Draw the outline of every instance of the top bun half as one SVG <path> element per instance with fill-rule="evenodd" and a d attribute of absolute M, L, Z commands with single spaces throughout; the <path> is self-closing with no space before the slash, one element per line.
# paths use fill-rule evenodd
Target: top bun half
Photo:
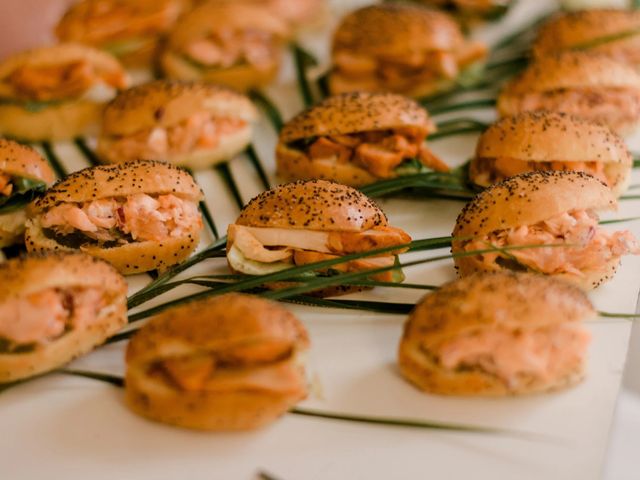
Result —
<path fill-rule="evenodd" d="M 49 163 L 34 149 L 30 147 L 11 140 L 0 139 L 0 173 L 5 173 L 13 176 L 17 176 L 40 181 L 50 185 L 55 179 L 55 175 Z"/>

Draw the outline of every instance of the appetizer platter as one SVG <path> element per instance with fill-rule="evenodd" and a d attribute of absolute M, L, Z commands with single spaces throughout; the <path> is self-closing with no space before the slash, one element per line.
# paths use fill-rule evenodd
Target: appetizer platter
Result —
<path fill-rule="evenodd" d="M 637 69 L 637 11 L 559 12 L 556 1 L 485 1 L 343 2 L 266 0 L 150 1 L 81 0 L 67 11 L 54 32 L 61 43 L 17 54 L 0 63 L 0 399 L 0 423 L 7 433 L 0 442 L 7 478 L 64 478 L 232 479 L 417 478 L 427 473 L 436 478 L 600 478 L 640 289 L 640 169 L 636 168 L 640 149 L 640 76 Z"/>

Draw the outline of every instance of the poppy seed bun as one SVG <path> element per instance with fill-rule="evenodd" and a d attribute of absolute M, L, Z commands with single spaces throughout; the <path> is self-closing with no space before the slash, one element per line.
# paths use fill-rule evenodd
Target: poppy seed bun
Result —
<path fill-rule="evenodd" d="M 306 331 L 296 317 L 277 303 L 244 294 L 228 294 L 171 308 L 151 319 L 132 339 L 127 348 L 126 399 L 128 406 L 136 413 L 152 420 L 191 429 L 225 431 L 256 429 L 274 421 L 307 395 L 307 389 L 304 371 L 300 356 L 309 348 L 309 341 Z M 164 361 L 211 355 L 215 361 L 215 369 L 201 388 L 190 390 L 181 388 L 161 375 L 150 375 L 150 371 L 161 369 Z M 256 362 L 255 354 L 268 355 L 268 347 L 277 345 L 284 355 Z M 235 378 L 232 386 L 216 389 L 216 373 L 219 368 L 228 379 Z M 262 370 L 263 380 L 256 386 L 242 374 L 258 368 Z M 229 358 L 233 358 L 235 363 L 229 366 Z"/>
<path fill-rule="evenodd" d="M 569 171 L 537 171 L 518 175 L 491 186 L 479 194 L 464 207 L 457 219 L 453 234 L 452 250 L 454 254 L 463 252 L 464 243 L 470 239 L 480 238 L 493 232 L 521 226 L 530 226 L 566 212 L 577 210 L 601 210 L 614 209 L 618 206 L 615 197 L 610 189 L 604 184 L 590 175 L 583 172 Z M 614 258 L 603 270 L 585 271 L 581 277 L 566 274 L 556 275 L 588 289 L 595 287 L 611 276 L 619 263 L 620 258 Z M 454 259 L 459 275 L 464 276 L 484 269 L 476 256 L 461 256 Z"/>
<path fill-rule="evenodd" d="M 48 185 L 52 184 L 56 176 L 48 163 L 37 151 L 30 147 L 10 140 L 0 139 L 0 174 L 7 174 L 13 177 L 19 177 L 41 181 Z M 24 236 L 26 216 L 23 208 L 0 214 L 0 248 L 21 242 Z"/>
<path fill-rule="evenodd" d="M 583 379 L 586 360 L 586 345 L 555 344 L 553 335 L 559 328 L 568 327 L 576 330 L 574 336 L 589 337 L 581 324 L 596 317 L 596 312 L 586 295 L 579 288 L 558 280 L 540 275 L 508 272 L 479 273 L 447 284 L 427 295 L 420 301 L 407 320 L 399 347 L 398 361 L 401 374 L 421 390 L 441 395 L 498 396 L 543 392 L 571 386 Z M 565 356 L 557 355 L 550 360 L 540 353 L 539 363 L 549 362 L 547 374 L 537 375 L 521 370 L 508 381 L 483 367 L 481 362 L 450 368 L 443 366 L 441 355 L 448 342 L 475 336 L 490 335 L 499 332 L 510 334 L 514 343 L 527 334 L 539 335 L 558 350 L 564 350 Z M 566 348 L 574 347 L 570 356 L 566 357 Z"/>
<path fill-rule="evenodd" d="M 224 68 L 220 67 L 200 68 L 181 53 L 186 46 L 195 41 L 206 37 L 212 32 L 220 31 L 249 30 L 271 33 L 279 41 L 283 41 L 290 33 L 286 21 L 274 15 L 260 6 L 238 2 L 208 2 L 194 9 L 179 21 L 169 36 L 165 47 L 160 57 L 160 64 L 165 74 L 170 78 L 186 80 L 200 80 L 229 86 L 238 91 L 244 91 L 270 83 L 278 72 L 280 61 L 280 52 L 275 53 L 271 60 L 262 62 L 259 68 L 252 64 L 244 62 Z"/>
<path fill-rule="evenodd" d="M 29 352 L 16 354 L 0 354 L 0 382 L 9 382 L 36 375 L 55 369 L 88 352 L 117 332 L 127 323 L 126 304 L 127 285 L 123 278 L 115 269 L 105 262 L 80 253 L 51 253 L 43 256 L 30 256 L 12 259 L 0 266 L 0 304 L 48 289 L 58 289 L 62 290 L 71 288 L 98 289 L 104 291 L 108 303 L 99 313 L 97 318 L 92 323 L 76 325 L 60 337 Z"/>
<path fill-rule="evenodd" d="M 491 125 L 479 138 L 475 156 L 471 162 L 469 173 L 471 181 L 484 186 L 489 186 L 481 180 L 482 174 L 479 159 L 507 158 L 525 162 L 595 162 L 605 164 L 605 174 L 611 182 L 610 186 L 616 196 L 621 195 L 628 185 L 633 161 L 632 157 L 624 141 L 607 127 L 570 115 L 558 112 L 535 111 L 537 112 L 524 112 L 514 117 L 506 117 Z"/>
<path fill-rule="evenodd" d="M 169 81 L 152 82 L 121 92 L 104 110 L 102 132 L 99 138 L 97 152 L 102 159 L 110 163 L 135 160 L 132 158 L 121 158 L 116 150 L 111 146 L 122 138 L 155 128 L 172 128 L 186 121 L 195 114 L 208 113 L 214 118 L 227 118 L 243 120 L 248 123 L 236 132 L 220 134 L 219 142 L 212 148 L 202 148 L 189 152 L 172 154 L 165 158 L 156 159 L 193 168 L 202 168 L 230 158 L 242 151 L 250 141 L 252 134 L 252 123 L 257 117 L 256 109 L 247 97 L 229 89 L 208 83 Z"/>
<path fill-rule="evenodd" d="M 113 197 L 125 197 L 140 193 L 151 195 L 171 194 L 188 201 L 196 203 L 202 198 L 202 192 L 189 173 L 166 163 L 150 161 L 138 161 L 122 164 L 93 167 L 75 172 L 56 184 L 30 206 L 25 241 L 28 251 L 71 250 L 45 235 L 40 218 L 51 208 L 61 203 L 79 203 Z M 110 248 L 104 248 L 98 245 L 84 245 L 79 248 L 89 254 L 108 261 L 115 266 L 118 271 L 125 274 L 139 273 L 155 269 L 163 270 L 185 259 L 197 246 L 202 226 L 200 222 L 192 225 L 181 237 L 170 237 L 160 241 L 138 241 Z"/>
<path fill-rule="evenodd" d="M 558 51 L 576 49 L 585 49 L 606 54 L 614 58 L 636 64 L 640 63 L 640 37 L 636 34 L 640 26 L 640 12 L 632 10 L 614 9 L 592 9 L 573 12 L 566 12 L 558 15 L 546 22 L 539 30 L 533 48 L 534 57 L 543 57 Z M 613 39 L 617 36 L 623 36 L 623 38 Z"/>
<path fill-rule="evenodd" d="M 323 178 L 354 186 L 358 186 L 374 182 L 378 179 L 367 170 L 353 163 L 325 162 L 311 161 L 300 149 L 292 148 L 289 144 L 298 140 L 322 136 L 345 135 L 363 132 L 401 128 L 405 127 L 423 129 L 429 134 L 437 130 L 425 109 L 416 102 L 399 94 L 356 92 L 336 95 L 328 98 L 317 105 L 309 108 L 294 117 L 283 126 L 276 149 L 276 158 L 278 175 L 286 179 Z"/>
<path fill-rule="evenodd" d="M 360 232 L 380 226 L 389 225 L 386 216 L 375 203 L 365 195 L 354 188 L 324 180 L 311 180 L 294 182 L 278 186 L 255 197 L 244 207 L 235 223 L 239 225 L 257 227 L 329 231 Z"/>

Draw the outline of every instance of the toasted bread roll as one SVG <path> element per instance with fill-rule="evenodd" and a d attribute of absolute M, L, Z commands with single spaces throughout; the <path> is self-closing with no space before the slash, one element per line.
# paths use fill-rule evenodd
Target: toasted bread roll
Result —
<path fill-rule="evenodd" d="M 567 51 L 534 60 L 524 72 L 506 85 L 499 95 L 497 107 L 501 116 L 512 116 L 524 111 L 539 110 L 559 111 L 578 116 L 599 123 L 607 124 L 614 132 L 627 135 L 636 129 L 640 120 L 640 74 L 632 66 L 615 60 L 605 55 L 592 52 Z"/>
<path fill-rule="evenodd" d="M 98 123 L 104 103 L 115 96 L 116 90 L 127 87 L 128 79 L 122 67 L 114 57 L 96 49 L 76 44 L 66 43 L 27 51 L 11 56 L 0 63 L 0 134 L 30 141 L 67 139 L 93 132 Z"/>
<path fill-rule="evenodd" d="M 55 176 L 47 161 L 36 151 L 32 148 L 10 140 L 0 139 L 0 247 L 5 247 L 23 241 L 26 217 L 25 207 L 37 194 L 43 192 L 47 186 L 53 183 Z"/>
<path fill-rule="evenodd" d="M 478 185 L 485 186 L 496 183 L 516 174 L 539 170 L 570 170 L 583 171 L 592 175 L 610 187 L 616 196 L 620 196 L 627 188 L 633 163 L 632 157 L 623 140 L 606 126 L 563 113 L 541 111 L 539 112 L 525 112 L 513 117 L 503 118 L 488 128 L 479 138 L 475 156 L 471 162 L 469 172 L 470 180 Z"/>
<path fill-rule="evenodd" d="M 596 317 L 596 312 L 586 295 L 578 288 L 562 281 L 529 273 L 495 272 L 475 274 L 447 284 L 422 299 L 408 318 L 399 348 L 398 360 L 401 373 L 406 379 L 425 392 L 444 395 L 481 396 L 498 396 L 527 394 L 559 389 L 573 385 L 583 379 L 590 335 L 582 323 Z"/>
<path fill-rule="evenodd" d="M 278 175 L 289 180 L 318 178 L 332 180 L 351 186 L 359 186 L 403 174 L 420 172 L 423 167 L 443 171 L 449 170 L 447 166 L 426 148 L 425 137 L 436 129 L 426 110 L 412 100 L 397 94 L 359 92 L 333 96 L 295 116 L 282 129 L 276 151 Z"/>
<path fill-rule="evenodd" d="M 97 153 L 105 162 L 112 163 L 128 162 L 142 158 L 163 161 L 195 169 L 208 167 L 231 158 L 246 148 L 252 137 L 252 123 L 257 117 L 256 111 L 249 99 L 243 95 L 219 86 L 198 82 L 156 81 L 121 92 L 105 109 L 101 134 L 98 141 Z"/>
<path fill-rule="evenodd" d="M 598 210 L 613 209 L 617 206 L 615 196 L 606 185 L 584 172 L 568 171 L 537 171 L 514 176 L 485 190 L 468 203 L 458 217 L 453 233 L 452 252 L 459 255 L 455 260 L 459 275 L 466 276 L 477 271 L 521 270 L 556 276 L 576 284 L 585 289 L 595 288 L 613 276 L 622 256 L 629 253 L 640 254 L 640 245 L 629 231 L 609 232 L 599 226 Z M 498 251 L 487 251 L 495 248 L 504 248 Z M 484 251 L 484 253 L 470 254 L 470 252 Z"/>
<path fill-rule="evenodd" d="M 30 256 L 10 260 L 0 266 L 0 378 L 0 382 L 9 382 L 36 375 L 58 368 L 75 358 L 88 352 L 114 334 L 127 323 L 126 308 L 127 285 L 122 276 L 112 267 L 105 262 L 81 253 L 51 253 L 44 256 Z"/>
<path fill-rule="evenodd" d="M 384 4 L 365 7 L 352 12 L 343 19 L 334 35 L 332 49 L 333 68 L 329 81 L 329 88 L 333 94 L 358 91 L 390 91 L 414 97 L 421 97 L 452 86 L 463 70 L 485 57 L 486 49 L 483 44 L 467 41 L 456 22 L 446 14 L 420 7 L 402 4 Z"/>
<path fill-rule="evenodd" d="M 295 316 L 276 303 L 244 294 L 228 294 L 223 296 L 190 303 L 169 309 L 153 318 L 132 339 L 127 348 L 126 398 L 128 406 L 138 414 L 155 421 L 192 429 L 217 431 L 248 430 L 262 427 L 274 421 L 308 394 L 302 355 L 310 347 L 307 332 Z"/>
<path fill-rule="evenodd" d="M 88 168 L 72 174 L 56 184 L 30 206 L 25 242 L 28 251 L 67 250 L 78 250 L 108 261 L 124 274 L 140 273 L 156 269 L 163 270 L 185 259 L 197 247 L 202 226 L 198 203 L 202 196 L 201 190 L 187 172 L 165 163 L 148 161 L 138 161 L 132 163 Z"/>

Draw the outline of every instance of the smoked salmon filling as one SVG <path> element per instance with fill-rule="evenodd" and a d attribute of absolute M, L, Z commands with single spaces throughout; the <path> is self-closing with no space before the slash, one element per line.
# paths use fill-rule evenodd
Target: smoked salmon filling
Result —
<path fill-rule="evenodd" d="M 572 161 L 529 161 L 506 157 L 499 157 L 497 158 L 478 158 L 475 162 L 474 168 L 478 173 L 474 181 L 480 185 L 488 185 L 499 182 L 509 177 L 528 172 L 535 171 L 582 171 L 593 176 L 607 185 L 612 188 L 617 182 L 620 174 L 611 172 L 603 162 L 589 161 L 582 162 Z"/>
<path fill-rule="evenodd" d="M 306 385 L 306 379 L 302 365 L 290 342 L 271 341 L 237 346 L 226 350 L 200 353 L 194 355 L 165 359 L 151 364 L 147 372 L 149 376 L 159 379 L 174 389 L 193 392 L 202 391 L 224 393 L 241 390 L 286 393 L 304 392 Z"/>
<path fill-rule="evenodd" d="M 254 29 L 235 30 L 228 29 L 209 33 L 207 37 L 196 40 L 182 47 L 182 55 L 190 62 L 201 68 L 210 68 L 221 69 L 228 68 L 238 65 L 250 65 L 258 69 L 269 69 L 277 59 L 280 43 L 279 37 L 268 32 Z"/>
<path fill-rule="evenodd" d="M 344 50 L 336 51 L 333 56 L 334 72 L 338 77 L 333 79 L 337 82 L 343 81 L 352 86 L 358 84 L 361 88 L 351 88 L 344 91 L 369 90 L 411 91 L 418 84 L 431 81 L 436 82 L 442 80 L 454 80 L 460 76 L 465 69 L 485 57 L 486 53 L 486 47 L 479 43 L 468 43 L 457 51 L 408 51 L 406 55 L 397 57 L 383 56 L 376 56 Z"/>
<path fill-rule="evenodd" d="M 202 223 L 197 204 L 172 194 L 158 195 L 149 195 L 140 193 L 125 197 L 106 198 L 82 203 L 60 203 L 44 213 L 40 220 L 45 235 L 63 245 L 74 248 L 87 244 L 97 244 L 105 248 L 109 248 L 133 242 L 160 241 L 169 238 L 179 238 L 189 234 L 195 229 L 200 230 Z"/>
<path fill-rule="evenodd" d="M 385 226 L 378 227 L 362 232 L 317 231 L 297 229 L 251 227 L 231 224 L 228 231 L 229 252 L 228 259 L 233 269 L 242 273 L 257 275 L 336 258 L 348 254 L 364 252 L 381 248 L 405 245 L 411 241 L 411 237 L 399 228 Z M 363 271 L 396 265 L 398 254 L 407 250 L 401 247 L 396 251 L 378 256 L 367 257 L 338 264 L 324 271 L 317 273 L 327 275 L 337 272 L 346 272 Z M 399 268 L 371 276 L 377 281 L 402 281 L 402 276 Z"/>
<path fill-rule="evenodd" d="M 533 330 L 522 329 L 512 330 L 501 328 L 473 332 L 445 341 L 434 349 L 423 348 L 424 353 L 434 358 L 443 369 L 454 371 L 477 370 L 497 377 L 510 388 L 515 388 L 532 381 L 545 381 L 568 375 L 584 362 L 591 336 L 580 324 L 565 323 L 560 325 L 541 328 Z"/>
<path fill-rule="evenodd" d="M 90 326 L 99 314 L 109 303 L 104 291 L 94 288 L 75 287 L 62 289 L 58 288 L 50 288 L 28 294 L 16 296 L 0 305 L 0 353 L 24 353 L 32 351 L 38 347 L 56 340 L 75 328 L 84 328 Z"/>
<path fill-rule="evenodd" d="M 370 131 L 344 135 L 322 136 L 291 142 L 290 147 L 302 151 L 309 160 L 320 162 L 352 163 L 368 171 L 373 175 L 380 178 L 390 178 L 398 175 L 397 168 L 405 168 L 409 170 L 420 171 L 421 166 L 441 172 L 449 171 L 448 166 L 428 149 L 424 143 L 428 133 L 426 128 L 409 127 L 390 130 Z"/>
<path fill-rule="evenodd" d="M 212 149 L 217 147 L 224 136 L 234 134 L 248 127 L 247 121 L 238 118 L 222 117 L 217 117 L 208 112 L 202 112 L 193 115 L 175 126 L 147 129 L 128 136 L 110 137 L 110 142 L 105 154 L 112 161 L 117 162 L 123 159 L 142 158 L 165 158 L 169 155 L 188 153 L 201 149 Z"/>
<path fill-rule="evenodd" d="M 640 254 L 640 246 L 636 238 L 628 231 L 608 232 L 599 227 L 599 217 L 591 210 L 574 210 L 551 218 L 533 225 L 515 227 L 490 233 L 484 237 L 465 242 L 462 246 L 462 251 L 471 251 L 497 247 L 524 245 L 550 245 L 567 244 L 566 247 L 554 247 L 510 250 L 506 252 L 485 253 L 476 257 L 486 270 L 498 270 L 505 268 L 516 270 L 527 270 L 548 274 L 570 274 L 582 277 L 587 271 L 603 271 L 610 262 L 628 254 Z"/>

